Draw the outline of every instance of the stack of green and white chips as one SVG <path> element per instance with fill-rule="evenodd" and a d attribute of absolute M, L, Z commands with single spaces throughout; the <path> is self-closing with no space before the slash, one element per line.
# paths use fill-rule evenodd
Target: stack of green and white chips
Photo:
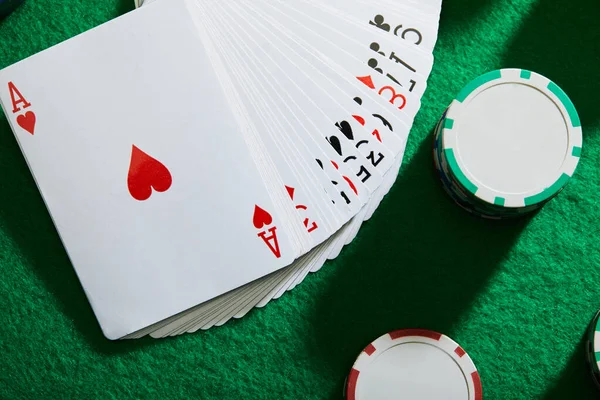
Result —
<path fill-rule="evenodd" d="M 445 112 L 435 129 L 434 148 L 434 163 L 438 171 L 445 190 L 457 204 L 473 214 L 487 218 L 500 219 L 520 216 L 539 209 L 562 190 L 575 172 L 582 151 L 582 135 L 581 124 L 575 107 L 563 90 L 554 83 L 541 75 L 526 70 L 514 69 L 503 69 L 487 73 L 470 82 L 458 95 Z"/>

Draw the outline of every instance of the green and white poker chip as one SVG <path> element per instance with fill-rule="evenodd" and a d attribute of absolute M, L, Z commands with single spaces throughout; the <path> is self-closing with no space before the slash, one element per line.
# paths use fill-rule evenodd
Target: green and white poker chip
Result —
<path fill-rule="evenodd" d="M 530 71 L 518 69 L 503 69 L 490 72 L 473 80 L 457 95 L 440 121 L 441 129 L 437 128 L 434 144 L 438 153 L 436 163 L 441 175 L 446 168 L 447 181 L 451 183 L 450 190 L 457 196 L 470 203 L 477 213 L 495 217 L 519 216 L 538 209 L 563 189 L 575 171 L 578 164 L 582 148 L 582 133 L 580 120 L 573 104 L 561 88 L 547 78 Z"/>
<path fill-rule="evenodd" d="M 590 324 L 588 332 L 588 339 L 586 345 L 586 353 L 591 375 L 594 382 L 600 390 L 600 309 L 595 315 Z"/>

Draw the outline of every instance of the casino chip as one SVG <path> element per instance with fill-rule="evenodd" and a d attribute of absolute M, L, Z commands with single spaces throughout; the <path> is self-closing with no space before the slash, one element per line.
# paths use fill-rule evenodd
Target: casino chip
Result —
<path fill-rule="evenodd" d="M 445 190 L 456 203 L 473 214 L 492 219 L 502 219 L 521 216 L 539 209 L 565 187 L 576 169 L 582 151 L 582 133 L 580 120 L 574 106 L 563 90 L 550 80 L 531 71 L 516 69 L 503 69 L 490 72 L 475 79 L 462 90 L 444 113 L 435 130 L 433 155 L 435 165 Z"/>
<path fill-rule="evenodd" d="M 458 344 L 446 336 L 433 331 L 417 329 L 406 329 L 391 332 L 380 337 L 366 347 L 355 362 L 345 385 L 345 400 L 427 399 L 436 400 L 482 400 L 482 388 L 479 374 L 472 360 Z"/>
<path fill-rule="evenodd" d="M 12 12 L 17 6 L 21 4 L 24 0 L 0 0 L 0 19 L 3 18 Z"/>
<path fill-rule="evenodd" d="M 600 309 L 595 315 L 590 324 L 588 331 L 588 337 L 586 349 L 587 360 L 589 365 L 592 378 L 597 387 L 600 389 Z"/>

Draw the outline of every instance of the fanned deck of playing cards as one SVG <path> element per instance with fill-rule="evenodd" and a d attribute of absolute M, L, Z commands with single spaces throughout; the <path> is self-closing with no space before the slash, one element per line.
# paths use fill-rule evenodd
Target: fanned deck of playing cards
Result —
<path fill-rule="evenodd" d="M 354 238 L 363 221 L 370 217 L 394 182 L 401 164 L 406 142 L 432 67 L 441 0 L 236 0 L 147 0 L 140 8 L 0 71 L 0 101 L 68 254 L 107 338 L 165 337 L 217 326 L 279 297 L 340 252 Z"/>

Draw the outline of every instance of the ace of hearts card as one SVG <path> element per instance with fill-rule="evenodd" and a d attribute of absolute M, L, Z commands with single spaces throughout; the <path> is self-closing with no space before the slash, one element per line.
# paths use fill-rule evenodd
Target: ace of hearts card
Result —
<path fill-rule="evenodd" d="M 5 113 L 66 250 L 106 336 L 111 339 L 119 338 L 261 277 L 291 263 L 297 255 L 287 235 L 276 205 L 270 196 L 247 149 L 245 139 L 237 124 L 190 16 L 184 1 L 164 2 L 130 13 L 0 71 L 0 99 Z M 153 46 L 139 46 L 141 37 Z"/>

